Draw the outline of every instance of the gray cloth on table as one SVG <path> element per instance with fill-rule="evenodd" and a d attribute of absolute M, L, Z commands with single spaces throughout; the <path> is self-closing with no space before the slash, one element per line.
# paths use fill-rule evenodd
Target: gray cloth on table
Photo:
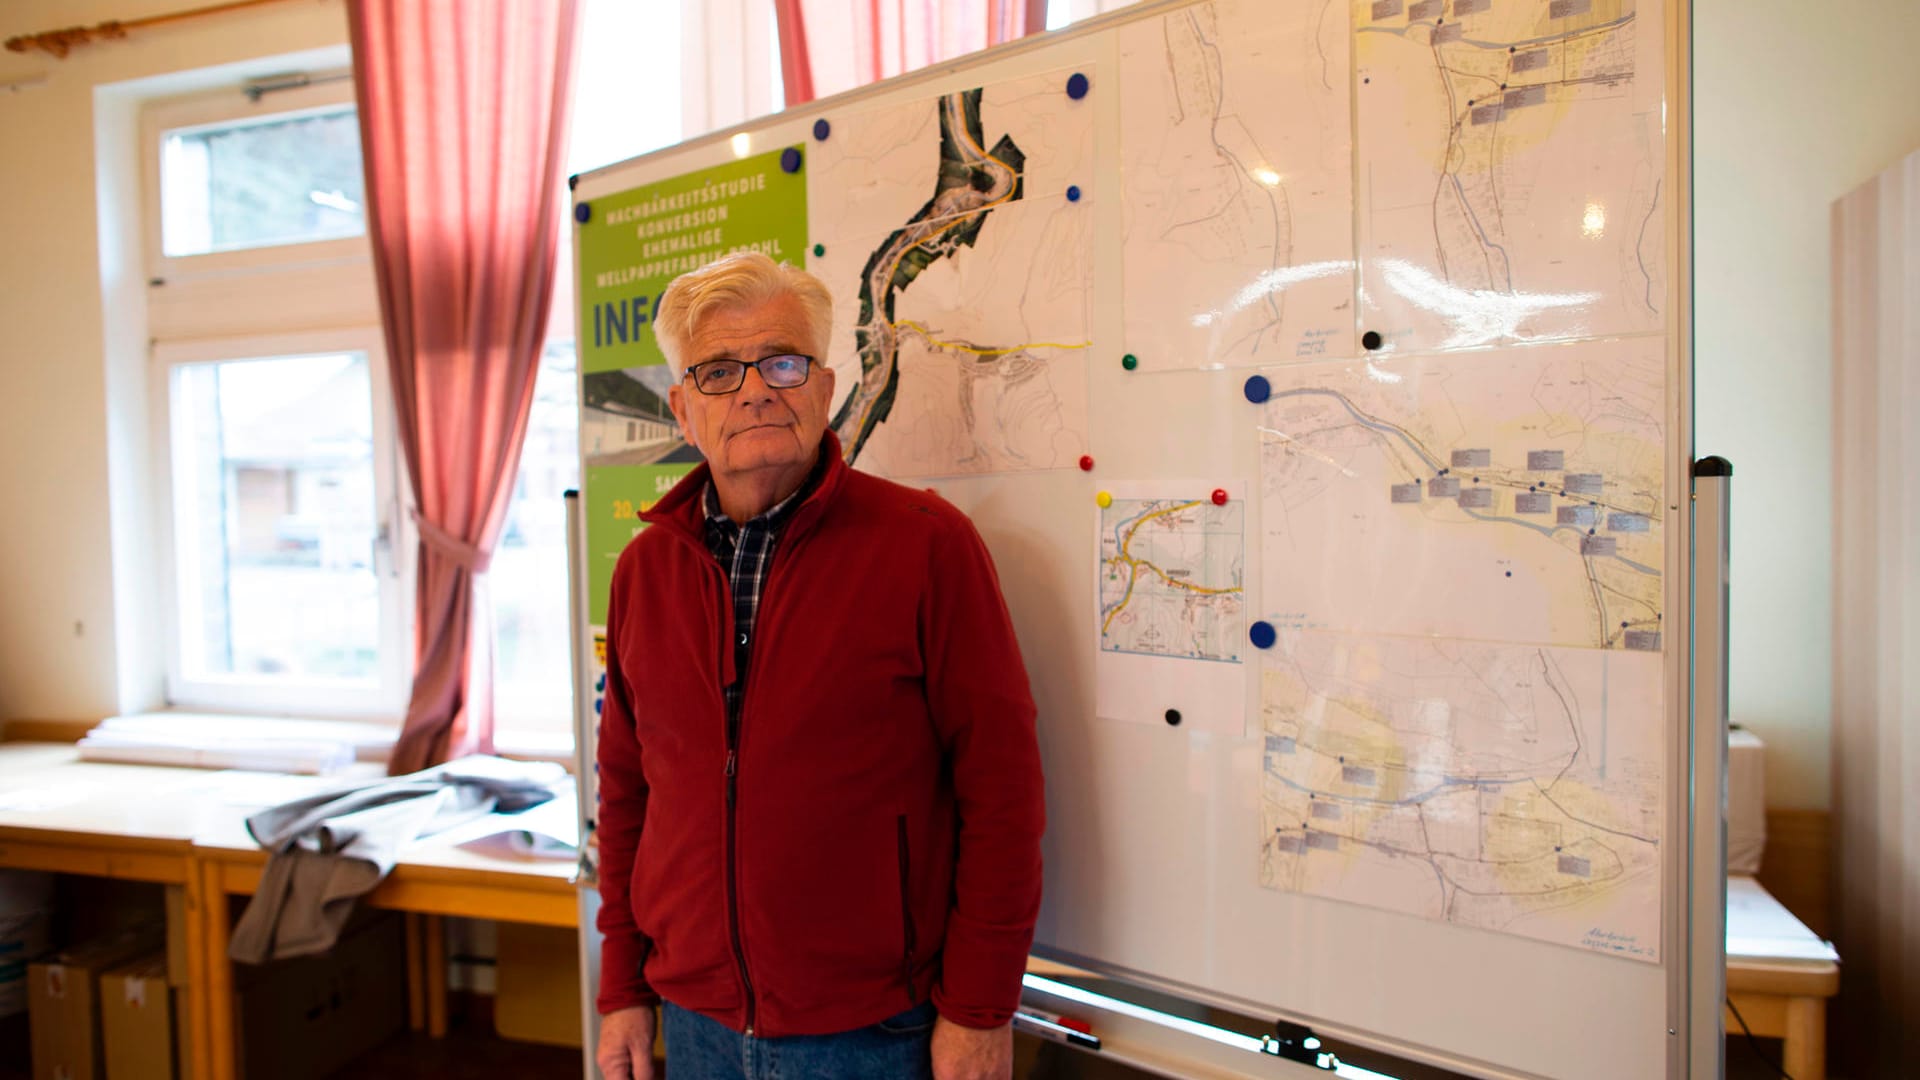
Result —
<path fill-rule="evenodd" d="M 420 772 L 343 787 L 259 811 L 245 820 L 250 835 L 271 854 L 260 883 L 234 930 L 228 953 L 233 960 L 249 964 L 328 951 L 338 938 L 358 898 L 373 890 L 392 868 L 407 844 L 492 812 L 518 812 L 552 799 L 554 782 L 565 774 L 558 766 L 510 762 L 495 758 L 465 758 Z"/>

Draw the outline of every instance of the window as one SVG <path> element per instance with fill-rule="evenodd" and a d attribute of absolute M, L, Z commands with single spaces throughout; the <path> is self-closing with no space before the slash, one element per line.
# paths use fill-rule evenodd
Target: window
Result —
<path fill-rule="evenodd" d="M 271 78 L 291 89 L 248 95 L 235 85 L 147 104 L 141 116 L 149 338 L 153 339 L 155 482 L 163 508 L 157 526 L 173 581 L 163 584 L 169 646 L 168 698 L 176 706 L 292 714 L 363 715 L 394 721 L 403 713 L 410 683 L 414 537 L 393 430 L 366 222 L 357 115 L 343 47 L 313 67 L 313 56 L 248 62 L 251 73 L 305 69 L 305 74 Z M 563 228 L 553 316 L 509 510 L 486 578 L 490 612 L 475 628 L 492 628 L 497 736 L 504 746 L 547 745 L 571 735 L 570 619 L 563 491 L 579 484 L 577 377 L 573 348 L 570 231 Z M 585 0 L 576 55 L 568 171 L 579 172 L 671 144 L 682 137 L 683 87 L 707 85 L 707 63 L 731 72 L 722 26 L 706 27 L 701 4 L 633 5 L 622 0 Z M 741 10 L 771 23 L 771 4 L 742 0 Z M 192 84 L 206 88 L 219 75 L 195 72 Z"/>
<path fill-rule="evenodd" d="M 1047 0 L 1045 28 L 1050 31 L 1061 29 L 1073 23 L 1127 6 L 1137 0 Z"/>
<path fill-rule="evenodd" d="M 391 540 L 395 484 L 390 426 L 372 387 L 385 377 L 375 334 L 364 332 L 212 343 L 171 343 L 155 348 L 168 438 L 166 489 L 169 493 L 173 588 L 169 697 L 176 705 L 361 715 L 391 712 L 404 704 L 404 602 Z"/>
<path fill-rule="evenodd" d="M 301 77 L 287 89 L 252 95 L 235 86 L 150 104 L 143 112 L 141 127 L 147 174 L 147 263 L 150 276 L 168 281 L 256 270 L 274 271 L 368 257 L 358 120 L 350 74 L 343 71 Z M 371 281 L 370 264 L 362 272 Z"/>
<path fill-rule="evenodd" d="M 497 736 L 505 746 L 545 746 L 572 733 L 571 619 L 563 491 L 580 486 L 578 384 L 574 340 L 571 227 L 563 224 L 556 266 L 556 286 L 547 340 L 509 512 L 490 566 Z M 677 5 L 633 5 L 613 0 L 587 0 L 574 64 L 575 82 L 567 159 L 569 173 L 583 172 L 677 142 L 682 136 L 680 11 Z M 652 42 L 646 63 L 634 62 L 635 41 Z M 636 111 L 635 101 L 650 103 Z"/>
<path fill-rule="evenodd" d="M 318 110 L 173 129 L 163 133 L 160 173 L 163 253 L 171 257 L 364 235 L 363 178 L 356 110 L 327 106 Z"/>
<path fill-rule="evenodd" d="M 573 343 L 570 337 L 549 341 L 543 355 L 509 511 L 491 561 L 488 588 L 491 597 L 494 638 L 496 726 L 511 738 L 522 735 L 572 734 L 571 609 L 568 601 L 569 579 L 565 490 L 579 487 L 578 392 Z"/>
<path fill-rule="evenodd" d="M 156 489 L 162 494 L 158 535 L 171 573 L 165 587 L 168 703 L 178 707 L 396 720 L 405 711 L 410 671 L 411 537 L 406 521 L 364 215 L 358 125 L 349 79 L 323 73 L 288 91 L 249 95 L 236 86 L 148 104 L 142 113 L 149 328 L 152 345 Z"/>

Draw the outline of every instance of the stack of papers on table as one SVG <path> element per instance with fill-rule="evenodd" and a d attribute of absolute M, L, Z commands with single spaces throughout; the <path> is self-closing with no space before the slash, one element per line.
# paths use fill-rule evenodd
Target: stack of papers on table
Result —
<path fill-rule="evenodd" d="M 394 730 L 376 725 L 170 712 L 113 717 L 93 728 L 78 744 L 80 758 L 87 761 L 250 770 L 281 773 L 330 774 L 352 766 L 363 746 L 391 745 Z"/>
<path fill-rule="evenodd" d="M 1839 955 L 1832 945 L 1814 933 L 1751 877 L 1737 875 L 1727 878 L 1726 954 L 1729 960 L 1750 960 L 1784 962 L 1830 963 L 1838 961 Z"/>

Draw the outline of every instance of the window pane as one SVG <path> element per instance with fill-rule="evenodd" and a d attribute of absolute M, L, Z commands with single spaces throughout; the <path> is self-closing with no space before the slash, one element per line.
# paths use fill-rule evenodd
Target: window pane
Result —
<path fill-rule="evenodd" d="M 357 113 L 350 107 L 253 122 L 173 130 L 165 134 L 162 149 L 161 188 L 164 253 L 171 257 L 254 247 L 356 236 L 365 233 L 363 185 Z"/>
<path fill-rule="evenodd" d="M 549 341 L 543 356 L 509 512 L 490 564 L 488 587 L 494 604 L 496 704 L 501 726 L 519 730 L 571 731 L 571 665 L 564 491 L 579 487 L 577 390 L 572 340 Z"/>
<path fill-rule="evenodd" d="M 347 681 L 372 684 L 378 675 L 379 586 L 372 560 L 376 525 L 369 363 L 364 352 L 185 365 L 175 369 L 172 407 L 173 489 L 183 676 L 191 680 L 236 676 L 302 683 Z"/>

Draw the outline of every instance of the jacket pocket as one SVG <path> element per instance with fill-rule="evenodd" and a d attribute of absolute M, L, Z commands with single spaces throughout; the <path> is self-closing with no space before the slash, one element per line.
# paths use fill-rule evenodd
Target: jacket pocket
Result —
<path fill-rule="evenodd" d="M 915 992 L 913 976 L 916 941 L 911 899 L 911 874 L 910 851 L 907 816 L 903 814 L 897 817 L 897 845 L 903 941 L 902 946 L 902 967 L 903 981 L 910 1004 L 918 1004 L 919 999 Z"/>

